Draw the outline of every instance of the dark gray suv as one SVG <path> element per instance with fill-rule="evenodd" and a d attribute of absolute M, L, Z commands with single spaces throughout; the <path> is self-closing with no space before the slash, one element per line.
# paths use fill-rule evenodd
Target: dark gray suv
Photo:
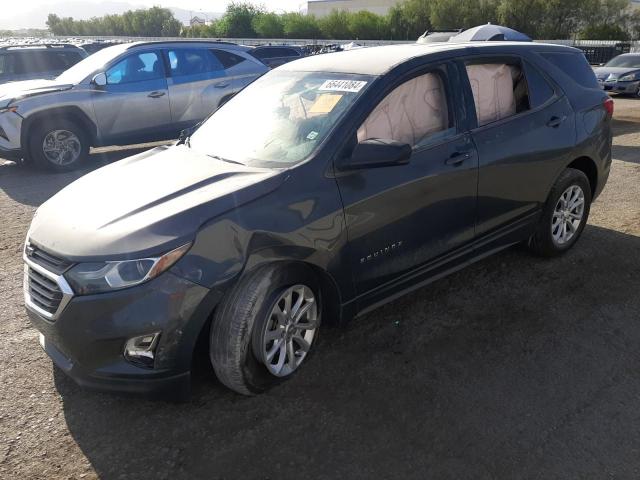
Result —
<path fill-rule="evenodd" d="M 336 323 L 358 315 L 520 241 L 542 256 L 560 255 L 575 245 L 586 225 L 592 200 L 602 191 L 610 172 L 612 102 L 599 86 L 582 52 L 572 48 L 534 43 L 487 42 L 480 44 L 396 45 L 307 57 L 270 71 L 222 106 L 190 136 L 174 146 L 157 148 L 96 170 L 66 187 L 38 209 L 25 242 L 25 305 L 44 347 L 55 363 L 80 384 L 103 389 L 137 392 L 184 392 L 188 388 L 194 348 L 200 338 L 208 344 L 211 362 L 220 381 L 241 394 L 257 394 L 298 372 L 316 343 L 322 324 Z"/>
<path fill-rule="evenodd" d="M 101 50 L 75 65 L 53 80 L 17 82 L 0 87 L 0 158 L 23 158 L 39 167 L 55 171 L 64 171 L 80 167 L 87 160 L 90 146 L 138 143 L 176 138 L 181 130 L 198 123 L 236 93 L 269 69 L 247 52 L 249 48 L 232 44 L 202 41 L 177 41 L 171 42 L 141 42 L 116 45 Z"/>

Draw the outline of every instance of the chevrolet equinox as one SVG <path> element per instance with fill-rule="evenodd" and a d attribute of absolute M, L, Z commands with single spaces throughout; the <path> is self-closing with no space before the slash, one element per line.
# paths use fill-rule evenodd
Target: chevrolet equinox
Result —
<path fill-rule="evenodd" d="M 349 319 L 520 241 L 541 256 L 562 255 L 578 241 L 587 221 L 591 202 L 603 189 L 610 169 L 612 101 L 602 91 L 583 54 L 574 48 L 532 43 L 487 42 L 482 44 L 394 45 L 308 57 L 281 66 L 252 83 L 174 145 L 156 148 L 93 171 L 61 190 L 38 209 L 26 238 L 24 286 L 26 308 L 52 361 L 81 385 L 101 389 L 145 393 L 188 392 L 194 348 L 199 339 L 206 339 L 213 369 L 221 382 L 242 395 L 260 393 L 298 372 L 315 345 L 322 324 Z"/>

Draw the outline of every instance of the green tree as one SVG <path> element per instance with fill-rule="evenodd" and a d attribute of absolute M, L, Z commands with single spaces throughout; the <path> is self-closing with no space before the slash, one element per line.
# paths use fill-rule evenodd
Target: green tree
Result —
<path fill-rule="evenodd" d="M 351 14 L 346 11 L 342 10 L 333 10 L 330 14 L 325 17 L 318 20 L 319 27 L 323 36 L 332 39 L 350 39 L 352 36 L 349 23 Z"/>
<path fill-rule="evenodd" d="M 284 28 L 281 16 L 274 13 L 261 13 L 253 18 L 253 28 L 257 35 L 258 36 L 264 38 L 282 38 L 284 35 Z"/>
<path fill-rule="evenodd" d="M 594 40 L 630 40 L 630 34 L 619 25 L 609 24 L 600 24 L 598 25 L 590 25 L 586 27 L 581 31 L 579 36 L 581 39 Z"/>
<path fill-rule="evenodd" d="M 256 17 L 263 12 L 263 10 L 249 3 L 242 3 L 232 2 L 227 8 L 224 15 L 220 20 L 219 29 L 222 36 L 236 38 L 253 38 L 257 36 L 253 26 L 253 22 Z"/>
<path fill-rule="evenodd" d="M 349 16 L 349 29 L 354 39 L 369 40 L 376 39 L 380 39 L 383 25 L 382 21 L 382 17 L 365 10 L 354 13 Z"/>
<path fill-rule="evenodd" d="M 321 33 L 315 16 L 311 15 L 305 15 L 298 13 L 287 13 L 282 15 L 284 34 L 286 38 L 310 39 L 321 38 Z"/>

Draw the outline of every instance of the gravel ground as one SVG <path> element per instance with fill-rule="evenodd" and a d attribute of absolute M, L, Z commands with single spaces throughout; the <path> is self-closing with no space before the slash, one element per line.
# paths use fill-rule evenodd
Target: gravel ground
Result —
<path fill-rule="evenodd" d="M 204 361 L 194 381 L 194 399 L 188 404 L 173 404 L 84 391 L 55 369 L 38 345 L 36 332 L 23 313 L 21 245 L 35 207 L 79 175 L 43 175 L 23 170 L 8 162 L 0 166 L 0 379 L 0 479 L 102 478 L 109 479 L 166 478 L 251 479 L 289 478 L 508 479 L 627 479 L 640 477 L 640 145 L 640 99 L 616 99 L 615 159 L 607 188 L 593 206 L 589 224 L 576 248 L 560 259 L 546 260 L 533 257 L 520 248 L 513 248 L 388 305 L 341 328 L 326 329 L 316 354 L 300 376 L 263 396 L 245 399 L 220 387 Z M 127 154 L 122 152 L 95 155 L 107 162 Z"/>

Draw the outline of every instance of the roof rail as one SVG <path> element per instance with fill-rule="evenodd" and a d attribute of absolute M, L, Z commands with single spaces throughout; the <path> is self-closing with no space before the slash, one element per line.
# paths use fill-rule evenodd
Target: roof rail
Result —
<path fill-rule="evenodd" d="M 214 44 L 231 45 L 240 47 L 244 46 L 233 42 L 217 39 L 213 40 L 203 39 L 172 39 L 170 40 L 159 40 L 139 41 L 135 41 L 130 43 L 124 42 L 128 44 L 132 47 L 143 45 L 163 44 L 172 43 L 189 43 L 210 44 Z"/>
<path fill-rule="evenodd" d="M 4 45 L 0 45 L 0 50 L 7 50 L 17 48 L 15 49 L 22 48 L 71 48 L 76 49 L 80 47 L 72 44 L 52 43 L 42 44 L 18 44 Z"/>

